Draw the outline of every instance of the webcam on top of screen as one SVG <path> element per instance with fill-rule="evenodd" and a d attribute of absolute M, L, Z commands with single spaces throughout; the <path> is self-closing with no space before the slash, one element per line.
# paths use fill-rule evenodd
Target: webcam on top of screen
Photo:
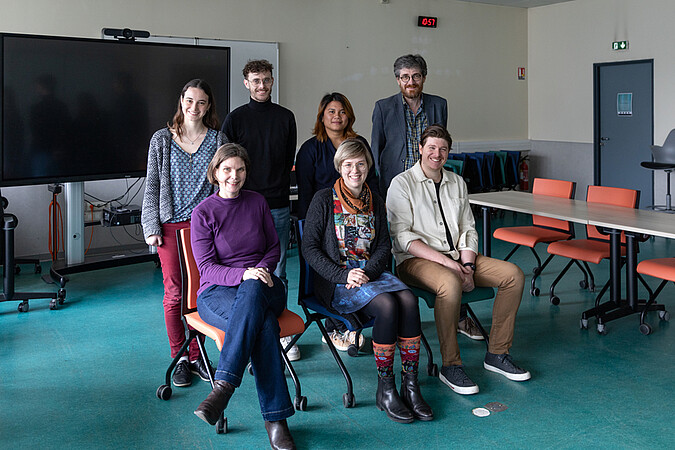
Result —
<path fill-rule="evenodd" d="M 127 28 L 120 29 L 112 28 L 102 28 L 102 36 L 110 36 L 114 37 L 119 40 L 127 40 L 132 41 L 138 38 L 149 38 L 151 34 L 147 31 L 143 30 L 134 30 Z"/>

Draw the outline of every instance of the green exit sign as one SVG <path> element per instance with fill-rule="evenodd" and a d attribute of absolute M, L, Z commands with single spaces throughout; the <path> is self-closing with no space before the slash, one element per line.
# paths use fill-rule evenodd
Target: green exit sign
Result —
<path fill-rule="evenodd" d="M 616 41 L 612 43 L 612 49 L 615 50 L 627 50 L 628 48 L 628 41 L 626 40 L 622 41 Z"/>

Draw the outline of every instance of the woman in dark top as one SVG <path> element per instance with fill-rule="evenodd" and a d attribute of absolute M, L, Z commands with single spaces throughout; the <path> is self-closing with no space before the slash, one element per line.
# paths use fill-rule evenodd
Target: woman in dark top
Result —
<path fill-rule="evenodd" d="M 307 212 L 302 243 L 303 255 L 316 273 L 314 291 L 321 302 L 330 310 L 345 317 L 356 327 L 374 317 L 372 335 L 374 352 L 378 374 L 376 406 L 395 422 L 410 423 L 415 418 L 422 420 L 433 420 L 433 412 L 421 396 L 417 376 L 421 331 L 418 301 L 407 286 L 385 269 L 391 259 L 391 245 L 384 203 L 378 194 L 373 194 L 365 181 L 366 175 L 373 164 L 370 152 L 359 139 L 347 139 L 339 146 L 334 159 L 334 167 L 342 175 L 331 188 L 322 189 L 314 197 Z M 394 354 L 397 344 L 400 350 L 402 365 L 401 396 L 396 389 L 393 370 Z"/>
<path fill-rule="evenodd" d="M 333 161 L 337 148 L 345 139 L 354 138 L 360 139 L 370 152 L 367 141 L 353 130 L 353 125 L 356 119 L 351 103 L 342 93 L 335 92 L 324 95 L 320 102 L 313 132 L 314 136 L 303 143 L 296 157 L 295 169 L 298 188 L 298 206 L 297 215 L 299 219 L 304 219 L 311 201 L 315 193 L 322 189 L 332 187 L 336 180 L 340 178 L 340 173 L 335 169 Z M 350 344 L 355 344 L 355 332 L 349 332 L 342 322 L 326 319 L 326 328 L 334 345 L 338 350 L 347 351 Z M 373 186 L 376 191 L 379 185 L 374 167 L 371 167 L 366 180 L 369 186 Z M 360 348 L 365 344 L 362 335 L 358 347 Z"/>
<path fill-rule="evenodd" d="M 185 332 L 181 312 L 181 272 L 178 257 L 176 230 L 188 227 L 192 210 L 214 190 L 206 178 L 206 169 L 218 147 L 227 142 L 225 135 L 218 131 L 219 126 L 215 103 L 210 86 L 202 79 L 193 79 L 184 86 L 179 96 L 177 111 L 167 126 L 154 133 L 149 145 L 147 173 L 141 220 L 146 244 L 156 247 L 161 263 L 164 285 L 163 306 L 172 359 L 177 355 L 185 341 Z M 205 381 L 209 381 L 208 368 L 202 363 L 197 342 L 193 341 L 187 354 L 183 356 L 176 366 L 172 379 L 174 385 L 180 387 L 190 386 L 193 372 Z"/>

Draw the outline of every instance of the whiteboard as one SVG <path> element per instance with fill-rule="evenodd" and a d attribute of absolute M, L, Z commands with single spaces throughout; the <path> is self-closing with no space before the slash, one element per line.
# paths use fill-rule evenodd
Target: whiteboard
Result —
<path fill-rule="evenodd" d="M 194 37 L 185 37 L 153 35 L 146 39 L 138 39 L 139 42 L 152 42 L 173 44 L 192 45 L 219 46 L 230 47 L 230 98 L 229 111 L 249 102 L 251 93 L 244 87 L 242 70 L 247 61 L 251 59 L 267 59 L 274 67 L 274 83 L 271 96 L 273 102 L 279 103 L 279 44 L 275 42 L 260 42 L 237 40 L 209 39 Z M 103 36 L 107 39 L 116 39 L 110 36 Z"/>

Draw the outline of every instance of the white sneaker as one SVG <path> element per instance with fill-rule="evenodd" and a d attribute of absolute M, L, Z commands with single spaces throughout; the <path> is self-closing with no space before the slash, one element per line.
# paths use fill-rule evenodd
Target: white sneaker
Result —
<path fill-rule="evenodd" d="M 336 331 L 332 331 L 328 333 L 328 334 L 335 348 L 340 351 L 347 351 L 351 344 L 355 344 L 356 336 L 356 331 L 348 331 L 342 332 Z M 365 339 L 363 335 L 364 334 L 360 334 L 359 343 L 358 349 L 360 350 L 365 344 Z M 322 337 L 322 342 L 326 343 L 325 339 L 326 338 Z"/>
<path fill-rule="evenodd" d="M 296 343 L 286 352 L 286 354 L 290 361 L 296 361 L 301 359 L 300 351 Z M 288 336 L 280 338 L 280 342 L 283 348 L 285 349 L 287 345 L 291 342 L 293 336 Z"/>

